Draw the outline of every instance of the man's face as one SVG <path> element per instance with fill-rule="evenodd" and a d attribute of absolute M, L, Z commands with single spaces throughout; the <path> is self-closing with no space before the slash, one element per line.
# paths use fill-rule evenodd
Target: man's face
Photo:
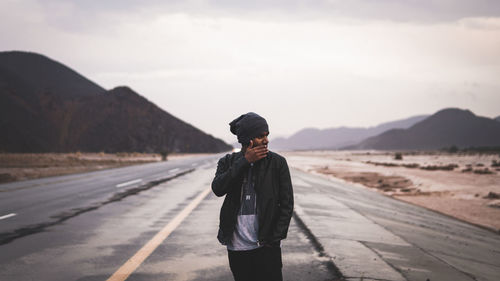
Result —
<path fill-rule="evenodd" d="M 253 147 L 262 146 L 266 146 L 266 148 L 269 142 L 268 139 L 269 132 L 262 132 L 260 135 L 252 139 L 253 143 Z"/>

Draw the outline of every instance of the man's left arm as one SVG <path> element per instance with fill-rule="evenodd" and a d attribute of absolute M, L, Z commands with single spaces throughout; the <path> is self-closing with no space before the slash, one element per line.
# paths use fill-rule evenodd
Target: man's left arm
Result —
<path fill-rule="evenodd" d="M 273 232 L 273 236 L 275 241 L 281 240 L 286 238 L 291 218 L 293 214 L 293 210 L 294 200 L 292 184 L 289 169 L 287 164 L 286 159 L 283 158 L 283 162 L 280 166 L 279 173 L 279 201 L 278 216 L 276 225 Z"/>

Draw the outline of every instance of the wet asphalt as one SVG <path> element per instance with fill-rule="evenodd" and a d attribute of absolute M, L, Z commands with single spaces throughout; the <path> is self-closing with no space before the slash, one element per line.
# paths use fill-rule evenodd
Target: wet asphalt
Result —
<path fill-rule="evenodd" d="M 17 214 L 0 220 L 0 280 L 106 280 L 133 256 L 190 203 L 201 192 L 208 188 L 215 172 L 216 161 L 220 155 L 208 156 L 87 173 L 0 185 L 0 217 L 9 214 Z M 438 280 L 500 280 L 500 235 L 428 210 L 389 198 L 366 188 L 291 170 L 298 209 L 291 223 L 288 237 L 282 244 L 285 280 Z M 126 280 L 232 280 L 225 247 L 218 244 L 216 237 L 219 211 L 223 198 L 219 198 L 210 193 L 193 211 L 138 267 Z"/>
<path fill-rule="evenodd" d="M 471 280 L 500 280 L 500 234 L 455 219 L 424 208 L 393 199 L 368 188 L 318 176 L 292 169 L 297 206 L 305 223 L 311 230 L 347 280 L 430 280 L 448 281 Z"/>
<path fill-rule="evenodd" d="M 139 166 L 134 169 L 130 167 L 105 171 L 0 186 L 0 215 L 14 212 L 18 215 L 0 220 L 0 280 L 106 280 L 179 213 L 202 191 L 209 187 L 214 174 L 217 157 L 167 162 L 168 166 L 158 167 L 150 164 Z M 210 194 L 193 211 L 126 280 L 233 280 L 228 265 L 226 249 L 217 242 L 218 213 L 223 199 Z M 332 269 L 331 260 L 322 256 L 311 240 L 310 236 L 292 220 L 288 238 L 282 243 L 284 280 L 334 280 L 338 277 Z M 115 187 L 138 178 L 146 180 L 120 188 Z M 146 183 L 148 179 L 160 181 L 149 187 Z M 177 168 L 173 174 L 168 172 Z"/>
<path fill-rule="evenodd" d="M 182 159 L 174 161 L 162 162 L 71 175 L 10 183 L 0 185 L 0 217 L 9 214 L 16 214 L 12 218 L 0 220 L 0 245 L 25 236 L 40 232 L 87 212 L 96 210 L 101 207 L 150 188 L 162 182 L 192 171 L 198 166 L 214 162 L 217 156 L 212 155 L 196 158 Z"/>

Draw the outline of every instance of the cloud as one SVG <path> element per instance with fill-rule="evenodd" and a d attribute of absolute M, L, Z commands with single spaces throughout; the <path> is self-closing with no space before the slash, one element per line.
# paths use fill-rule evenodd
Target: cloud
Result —
<path fill-rule="evenodd" d="M 172 0 L 168 1 L 156 0 L 118 0 L 96 1 L 72 0 L 4 0 L 0 5 L 4 12 L 9 12 L 8 7 L 15 5 L 31 11 L 35 6 L 39 14 L 52 27 L 70 32 L 91 32 L 117 24 L 126 16 L 128 21 L 135 22 L 171 14 L 185 14 L 197 17 L 220 18 L 234 18 L 265 22 L 316 20 L 352 19 L 356 20 L 428 23 L 451 22 L 466 18 L 491 18 L 500 17 L 500 1 L 492 0 L 378 0 L 258 0 L 251 1 L 243 0 Z M 463 22 L 466 24 L 485 27 L 492 24 L 484 22 Z"/>
<path fill-rule="evenodd" d="M 44 54 L 73 68 L 108 89 L 120 85 L 127 85 L 176 116 L 212 134 L 229 140 L 233 138 L 227 131 L 227 122 L 243 112 L 255 111 L 269 118 L 273 125 L 273 135 L 290 134 L 303 127 L 366 126 L 423 113 L 432 113 L 444 107 L 453 106 L 466 108 L 483 115 L 499 115 L 495 106 L 500 103 L 498 74 L 500 70 L 500 16 L 489 16 L 498 13 L 498 3 L 486 1 L 475 1 L 473 7 L 466 1 L 293 1 L 156 1 L 113 1 L 7 0 L 0 2 L 0 38 L 0 50 L 29 50 Z M 472 100 L 470 95 L 449 95 L 444 93 L 472 92 L 477 99 Z M 475 88 L 464 86 L 464 81 L 473 81 L 481 86 Z"/>
<path fill-rule="evenodd" d="M 202 15 L 210 17 L 249 17 L 272 20 L 282 19 L 341 18 L 350 18 L 368 20 L 379 20 L 425 22 L 432 22 L 455 21 L 463 18 L 486 17 L 500 17 L 500 2 L 496 0 L 379 0 L 272 0 L 190 0 L 184 1 L 178 0 L 172 1 L 150 0 L 119 0 L 97 1 L 71 0 L 39 0 L 39 5 L 47 7 L 46 12 L 54 16 L 53 21 L 65 27 L 72 25 L 70 18 L 77 19 L 76 23 L 87 19 L 89 25 L 95 20 L 103 20 L 102 15 L 113 13 L 136 15 L 158 15 L 176 13 L 192 14 L 198 16 Z"/>
<path fill-rule="evenodd" d="M 461 24 L 465 27 L 471 29 L 495 30 L 500 30 L 500 17 L 483 17 L 481 18 L 464 18 L 458 21 L 460 25 Z"/>

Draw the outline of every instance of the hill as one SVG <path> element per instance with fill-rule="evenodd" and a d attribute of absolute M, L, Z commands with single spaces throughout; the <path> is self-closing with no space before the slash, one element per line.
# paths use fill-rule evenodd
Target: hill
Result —
<path fill-rule="evenodd" d="M 0 151 L 9 152 L 70 152 L 74 151 L 97 152 L 160 152 L 166 150 L 173 152 L 218 152 L 230 150 L 230 146 L 175 117 L 161 109 L 128 87 L 120 87 L 107 91 L 100 86 L 60 63 L 38 54 L 22 52 L 0 52 L 0 130 L 4 136 L 0 140 Z"/>
<path fill-rule="evenodd" d="M 337 149 L 346 146 L 356 144 L 364 139 L 394 128 L 407 128 L 428 117 L 428 115 L 421 115 L 400 120 L 384 123 L 374 127 L 366 128 L 343 127 L 326 129 L 306 128 L 299 131 L 288 138 L 277 138 L 270 142 L 270 147 L 279 150 L 298 150 L 321 149 Z"/>
<path fill-rule="evenodd" d="M 496 147 L 500 146 L 500 122 L 497 122 L 493 119 L 477 116 L 470 111 L 454 108 L 450 108 L 441 110 L 424 120 L 407 129 L 395 129 L 387 131 L 381 134 L 367 139 L 354 146 L 344 147 L 347 149 L 370 149 L 393 150 L 428 150 L 439 149 L 452 146 L 457 146 L 458 148 L 479 147 Z"/>

